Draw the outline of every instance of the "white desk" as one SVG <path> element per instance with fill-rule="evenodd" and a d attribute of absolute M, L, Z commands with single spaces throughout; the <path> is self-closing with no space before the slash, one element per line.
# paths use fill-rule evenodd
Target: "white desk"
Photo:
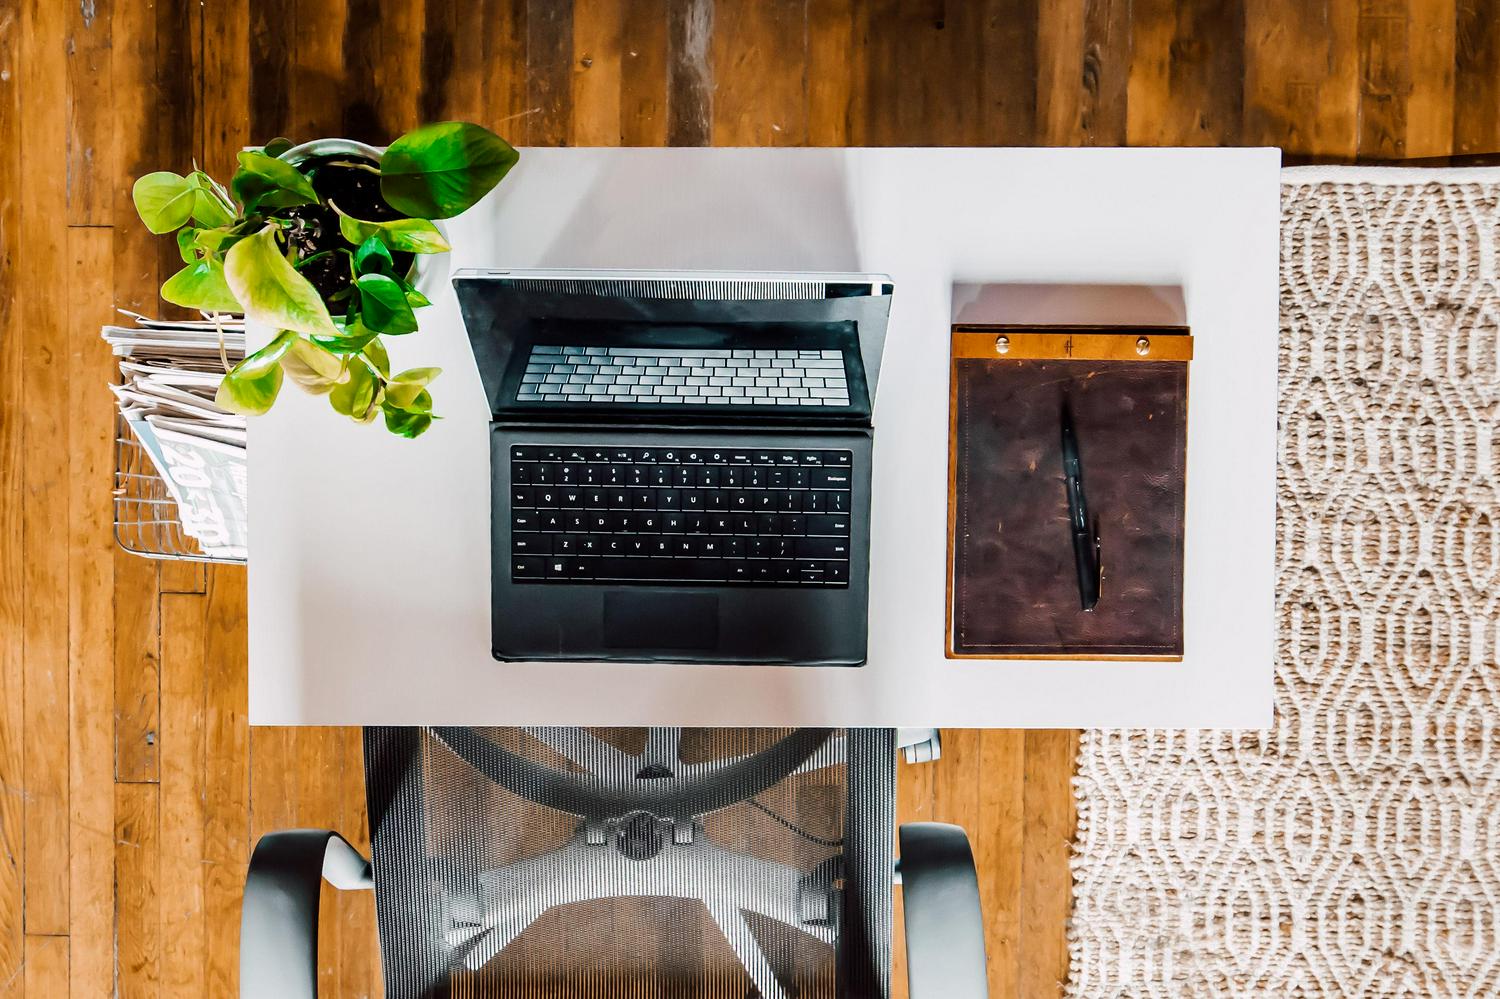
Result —
<path fill-rule="evenodd" d="M 419 334 L 391 340 L 395 365 L 441 364 L 434 392 L 443 421 L 415 443 L 345 422 L 289 386 L 272 414 L 250 422 L 250 719 L 253 724 L 934 725 L 961 727 L 1265 727 L 1272 721 L 1273 593 L 1279 195 L 1277 150 L 826 149 L 526 149 L 513 175 L 485 202 L 449 227 L 454 267 L 636 267 L 889 272 L 897 285 L 875 415 L 869 662 L 862 669 L 498 663 L 489 656 L 489 520 L 487 409 L 446 273 L 439 276 Z M 948 337 L 957 284 L 1018 284 L 987 296 L 1016 318 L 1089 319 L 1112 309 L 1095 294 L 1049 294 L 1035 285 L 1180 286 L 1180 297 L 1123 291 L 1123 308 L 1182 310 L 1197 340 L 1191 378 L 1184 661 L 1175 664 L 947 660 L 943 654 Z"/>

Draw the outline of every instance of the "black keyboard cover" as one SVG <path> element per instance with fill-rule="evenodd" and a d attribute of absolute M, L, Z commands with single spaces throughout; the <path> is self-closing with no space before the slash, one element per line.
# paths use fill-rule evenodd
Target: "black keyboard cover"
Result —
<path fill-rule="evenodd" d="M 511 577 L 514 583 L 580 583 L 698 585 L 849 586 L 853 455 L 841 450 L 526 445 L 510 447 Z"/>

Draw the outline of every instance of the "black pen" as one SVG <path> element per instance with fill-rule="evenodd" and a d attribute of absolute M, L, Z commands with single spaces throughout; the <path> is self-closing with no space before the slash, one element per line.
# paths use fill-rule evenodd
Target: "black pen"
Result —
<path fill-rule="evenodd" d="M 1069 403 L 1064 399 L 1061 417 L 1061 440 L 1064 472 L 1069 510 L 1069 516 L 1081 606 L 1084 611 L 1092 611 L 1100 598 L 1101 578 L 1101 548 L 1096 526 L 1091 528 L 1083 484 L 1083 471 Z"/>

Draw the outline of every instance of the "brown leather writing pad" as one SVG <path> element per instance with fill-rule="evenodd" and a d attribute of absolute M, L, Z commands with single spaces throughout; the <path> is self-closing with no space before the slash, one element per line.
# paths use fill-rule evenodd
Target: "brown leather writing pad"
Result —
<path fill-rule="evenodd" d="M 1184 539 L 1187 363 L 956 357 L 953 363 L 953 527 L 950 654 L 958 656 L 1092 658 L 1124 657 L 1175 658 L 1182 656 L 1182 574 Z M 1081 610 L 1061 452 L 1061 412 L 1065 393 L 1071 406 L 1089 511 L 1098 523 L 1103 569 L 1101 596 L 1093 612 Z"/>

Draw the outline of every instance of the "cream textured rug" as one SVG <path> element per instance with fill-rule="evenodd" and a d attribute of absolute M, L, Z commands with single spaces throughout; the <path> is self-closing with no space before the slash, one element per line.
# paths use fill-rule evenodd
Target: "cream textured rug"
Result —
<path fill-rule="evenodd" d="M 1127 997 L 1500 997 L 1500 667 L 1497 662 L 1497 606 L 1500 597 L 1500 172 L 1343 170 L 1289 170 L 1283 180 L 1277 604 L 1276 727 L 1268 732 L 1087 732 L 1080 753 L 1069 996 L 1084 999 Z"/>

